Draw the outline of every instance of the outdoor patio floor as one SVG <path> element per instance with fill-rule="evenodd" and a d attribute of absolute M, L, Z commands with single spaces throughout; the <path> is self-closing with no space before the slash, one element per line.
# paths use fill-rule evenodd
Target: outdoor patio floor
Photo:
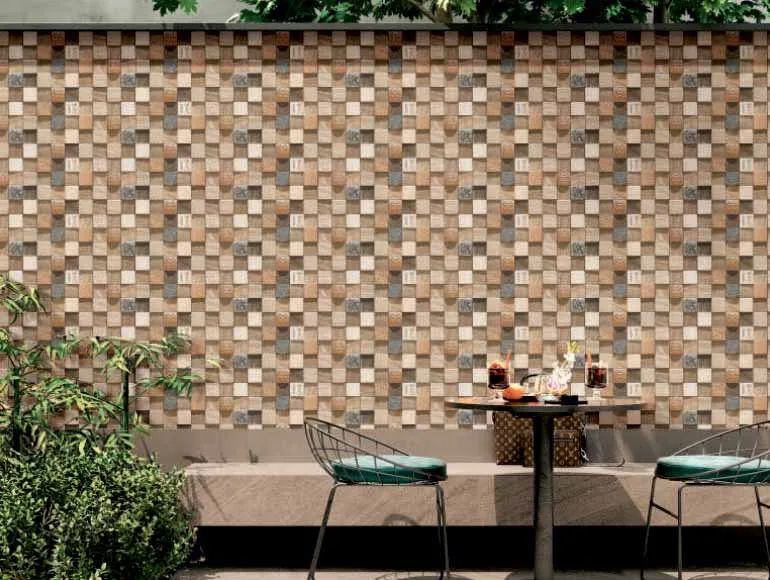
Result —
<path fill-rule="evenodd" d="M 305 580 L 307 571 L 232 570 L 201 569 L 177 573 L 176 580 Z M 351 571 L 340 571 L 329 570 L 317 572 L 317 580 L 432 580 L 438 577 L 435 573 L 405 572 Z M 766 580 L 769 572 L 756 570 L 740 571 L 687 571 L 684 576 L 687 580 Z M 556 580 L 636 580 L 640 577 L 638 570 L 613 573 L 607 572 L 575 571 L 556 573 Z M 462 571 L 451 575 L 452 580 L 527 580 L 532 578 L 532 573 L 525 571 L 507 572 L 503 571 L 497 572 L 486 571 L 482 572 Z M 665 580 L 676 577 L 676 572 L 651 571 L 646 574 L 647 580 Z"/>

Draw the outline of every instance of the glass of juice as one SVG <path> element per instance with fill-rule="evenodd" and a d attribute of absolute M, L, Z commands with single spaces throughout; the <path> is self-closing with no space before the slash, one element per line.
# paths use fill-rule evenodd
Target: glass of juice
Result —
<path fill-rule="evenodd" d="M 504 364 L 498 361 L 495 361 L 489 365 L 488 372 L 488 388 L 493 391 L 490 400 L 503 400 L 502 391 L 509 386 L 508 369 Z"/>

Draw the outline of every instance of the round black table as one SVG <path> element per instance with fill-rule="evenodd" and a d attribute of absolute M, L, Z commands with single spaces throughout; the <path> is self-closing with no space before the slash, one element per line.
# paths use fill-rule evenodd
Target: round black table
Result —
<path fill-rule="evenodd" d="M 553 426 L 555 417 L 570 415 L 576 412 L 621 411 L 640 410 L 644 407 L 639 400 L 623 399 L 612 399 L 588 400 L 587 404 L 569 405 L 534 402 L 517 402 L 491 399 L 486 397 L 465 397 L 453 399 L 447 399 L 445 403 L 448 408 L 507 412 L 532 419 L 533 427 L 534 499 L 534 580 L 553 580 L 553 455 L 554 451 Z"/>

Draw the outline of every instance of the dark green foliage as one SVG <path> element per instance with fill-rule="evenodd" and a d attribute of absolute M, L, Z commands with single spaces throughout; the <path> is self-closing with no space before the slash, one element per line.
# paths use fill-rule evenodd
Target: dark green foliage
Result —
<path fill-rule="evenodd" d="M 651 4 L 643 0 L 586 0 L 584 6 L 583 10 L 575 15 L 572 21 L 579 23 L 643 23 L 647 21 L 648 15 L 651 10 Z"/>
<path fill-rule="evenodd" d="M 364 3 L 357 0 L 342 2 L 336 2 L 332 0 L 243 0 L 249 7 L 242 10 L 240 14 L 240 20 L 244 22 L 253 22 L 257 23 L 266 22 L 357 22 L 361 17 L 366 15 Z"/>
<path fill-rule="evenodd" d="M 197 11 L 198 4 L 197 0 L 153 0 L 153 10 L 158 11 L 163 16 L 173 13 L 179 9 L 188 14 L 191 14 Z"/>
<path fill-rule="evenodd" d="M 176 569 L 186 561 L 191 548 L 194 533 L 189 523 L 189 515 L 179 499 L 185 478 L 181 472 L 163 473 L 156 462 L 137 457 L 123 444 L 99 450 L 89 446 L 82 447 L 63 440 L 51 444 L 45 451 L 33 449 L 21 455 L 7 450 L 0 456 L 0 578 L 4 580 L 65 580 L 108 579 L 157 580 L 171 577 Z"/>
<path fill-rule="evenodd" d="M 715 24 L 745 22 L 760 22 L 768 19 L 768 10 L 770 3 L 765 0 L 675 0 L 669 3 L 668 12 L 669 19 L 673 22 L 690 21 L 706 24 Z"/>
<path fill-rule="evenodd" d="M 142 365 L 157 373 L 137 382 L 137 390 L 159 387 L 188 395 L 196 376 L 188 372 L 161 374 L 166 357 L 180 352 L 188 346 L 188 340 L 175 335 L 153 343 L 98 338 L 87 342 L 71 336 L 48 343 L 29 343 L 13 328 L 0 326 L 0 359 L 4 365 L 0 377 L 0 580 L 42 580 L 156 579 L 169 578 L 188 556 L 194 535 L 180 497 L 185 478 L 181 472 L 163 473 L 156 462 L 134 456 L 131 430 L 139 426 L 137 415 L 130 422 L 127 397 L 114 403 L 92 386 L 80 384 L 63 376 L 58 364 L 75 355 L 103 356 L 105 373 L 119 372 L 126 377 Z M 27 312 L 45 312 L 37 291 L 0 275 L 0 310 L 6 310 L 11 325 Z M 120 415 L 125 429 L 118 431 L 113 428 Z"/>
<path fill-rule="evenodd" d="M 646 23 L 651 12 L 655 22 L 735 23 L 767 20 L 770 13 L 770 0 L 500 0 L 345 0 L 341 2 L 330 0 L 242 0 L 247 6 L 238 14 L 241 22 L 358 22 L 364 17 L 371 17 L 377 20 L 393 16 L 413 20 L 423 19 L 447 24 L 461 22 L 511 24 L 519 22 L 538 23 Z M 164 16 L 180 9 L 189 14 L 197 11 L 197 0 L 153 0 L 154 8 Z"/>

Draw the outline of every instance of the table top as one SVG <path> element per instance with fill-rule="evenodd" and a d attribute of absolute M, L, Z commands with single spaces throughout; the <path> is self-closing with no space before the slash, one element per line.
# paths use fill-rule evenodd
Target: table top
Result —
<path fill-rule="evenodd" d="M 563 415 L 581 412 L 618 411 L 640 410 L 645 407 L 639 399 L 631 399 L 607 398 L 596 401 L 589 398 L 587 404 L 571 405 L 536 402 L 526 402 L 499 400 L 493 400 L 488 397 L 461 397 L 446 400 L 445 404 L 449 408 L 508 412 L 519 415 L 532 415 L 536 414 L 551 415 Z"/>

